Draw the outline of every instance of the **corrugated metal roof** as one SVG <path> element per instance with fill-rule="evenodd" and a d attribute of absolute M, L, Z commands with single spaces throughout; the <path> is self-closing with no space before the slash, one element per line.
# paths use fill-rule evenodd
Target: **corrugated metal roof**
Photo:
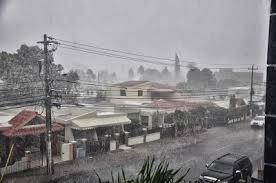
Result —
<path fill-rule="evenodd" d="M 73 125 L 74 127 L 85 128 L 93 128 L 106 126 L 110 126 L 124 124 L 128 124 L 132 122 L 124 115 L 118 115 L 112 116 L 114 115 L 108 115 L 110 116 L 93 117 L 89 118 L 85 118 L 72 120 Z"/>

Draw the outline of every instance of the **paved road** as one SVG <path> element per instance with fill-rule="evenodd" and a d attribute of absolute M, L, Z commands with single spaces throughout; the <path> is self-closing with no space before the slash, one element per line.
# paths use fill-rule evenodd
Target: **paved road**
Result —
<path fill-rule="evenodd" d="M 139 146 L 127 151 L 103 154 L 88 160 L 64 164 L 56 166 L 54 178 L 55 178 L 56 182 L 92 182 L 95 177 L 94 170 L 103 177 L 110 177 L 111 170 L 115 176 L 123 167 L 127 175 L 132 175 L 136 174 L 143 161 L 146 156 L 154 156 L 159 161 L 164 159 L 169 162 L 171 167 L 176 168 L 182 167 L 182 171 L 184 172 L 189 168 L 191 168 L 186 180 L 196 180 L 200 174 L 205 169 L 204 165 L 217 157 L 226 153 L 231 152 L 248 155 L 253 162 L 254 162 L 263 156 L 263 129 L 257 130 L 252 130 L 247 123 L 243 123 L 239 124 L 235 124 L 227 127 L 217 127 L 210 129 L 206 132 L 195 137 L 183 137 L 175 139 L 165 139 L 144 145 Z M 43 176 L 44 170 L 35 170 L 37 171 L 28 172 L 7 178 L 5 182 L 41 182 L 45 181 L 45 177 Z"/>

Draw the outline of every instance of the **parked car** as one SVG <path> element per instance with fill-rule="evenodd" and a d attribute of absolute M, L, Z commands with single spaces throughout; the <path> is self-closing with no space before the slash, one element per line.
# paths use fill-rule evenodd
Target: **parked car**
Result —
<path fill-rule="evenodd" d="M 253 120 L 252 119 L 250 123 L 251 127 L 264 127 L 265 121 L 265 116 L 259 116 L 255 117 Z"/>
<path fill-rule="evenodd" d="M 252 164 L 248 157 L 242 155 L 232 154 L 231 152 L 220 157 L 213 161 L 210 165 L 206 164 L 207 170 L 200 175 L 199 182 L 202 183 L 212 183 L 216 182 L 223 183 L 236 183 L 241 179 L 246 181 L 251 179 L 252 173 Z"/>

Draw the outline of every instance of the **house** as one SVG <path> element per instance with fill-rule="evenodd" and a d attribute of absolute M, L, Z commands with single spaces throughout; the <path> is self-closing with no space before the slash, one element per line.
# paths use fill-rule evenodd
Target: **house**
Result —
<path fill-rule="evenodd" d="M 224 69 L 219 69 L 219 71 L 214 73 L 217 80 L 218 81 L 228 80 L 232 80 L 240 82 L 240 84 L 250 84 L 251 78 L 251 72 L 237 72 L 232 70 L 234 69 L 228 68 L 222 68 Z M 253 79 L 255 83 L 259 83 L 263 82 L 263 73 L 259 72 L 255 72 L 253 76 Z"/>
<path fill-rule="evenodd" d="M 56 114 L 57 122 L 61 124 L 65 127 L 65 131 L 64 136 L 65 136 L 65 140 L 69 141 L 73 141 L 79 139 L 85 138 L 89 141 L 97 141 L 105 135 L 112 135 L 116 133 L 121 133 L 124 129 L 124 125 L 132 122 L 127 118 L 126 114 L 115 112 L 100 112 L 95 110 L 89 109 L 84 108 L 82 114 L 80 111 L 76 113 L 75 109 L 71 111 L 67 108 L 63 109 L 63 114 Z"/>
<path fill-rule="evenodd" d="M 107 93 L 107 98 L 109 99 L 110 103 L 117 104 L 121 104 L 140 105 L 146 103 L 150 103 L 154 100 L 168 98 L 172 98 L 176 97 L 176 89 L 173 87 L 166 85 L 154 82 L 148 81 L 128 81 L 120 83 L 119 83 L 112 85 L 112 86 Z"/>
<path fill-rule="evenodd" d="M 13 143 L 14 145 L 14 153 L 13 160 L 19 160 L 25 155 L 25 151 L 30 151 L 31 153 L 40 152 L 44 149 L 45 143 L 44 139 L 46 130 L 45 118 L 41 115 L 34 111 L 30 110 L 23 110 L 10 119 L 7 123 L 2 123 L 1 127 L 0 136 L 0 152 L 1 158 L 6 158 Z M 62 131 L 63 127 L 53 121 L 52 126 L 53 138 L 56 133 Z M 56 147 L 53 144 L 54 153 L 55 155 L 55 149 L 60 147 Z"/>

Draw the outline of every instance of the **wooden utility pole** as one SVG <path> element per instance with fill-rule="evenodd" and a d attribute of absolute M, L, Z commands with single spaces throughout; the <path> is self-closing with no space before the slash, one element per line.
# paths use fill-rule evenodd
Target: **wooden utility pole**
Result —
<path fill-rule="evenodd" d="M 48 46 L 50 43 L 54 43 L 57 44 L 53 41 L 49 41 L 47 36 L 48 35 L 44 34 L 43 39 L 43 41 L 37 42 L 44 45 L 44 72 L 45 92 L 45 103 L 44 101 L 46 112 L 45 116 L 46 122 L 46 144 L 47 154 L 46 152 L 47 173 L 48 175 L 52 175 L 53 173 L 53 167 L 52 148 L 52 130 L 51 111 L 51 105 L 52 107 L 51 99 L 50 80 L 49 76 L 50 68 L 50 62 L 48 58 Z"/>
<path fill-rule="evenodd" d="M 253 94 L 254 96 L 253 82 L 254 70 L 258 70 L 258 68 L 255 68 L 254 65 L 253 63 L 251 68 L 248 69 L 251 70 L 251 80 L 250 95 L 250 104 L 249 102 L 250 115 L 251 119 L 253 116 Z"/>

